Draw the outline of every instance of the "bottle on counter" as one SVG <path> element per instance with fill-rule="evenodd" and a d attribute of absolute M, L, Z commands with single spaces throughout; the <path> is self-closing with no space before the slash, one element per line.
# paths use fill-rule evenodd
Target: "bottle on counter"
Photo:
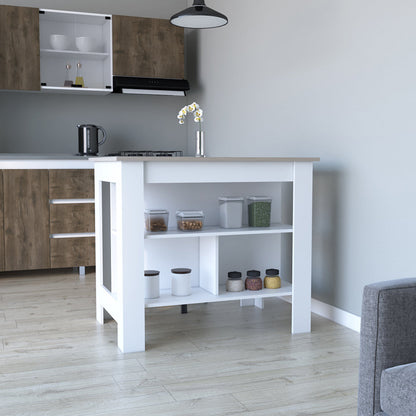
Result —
<path fill-rule="evenodd" d="M 266 275 L 264 279 L 264 287 L 268 289 L 276 289 L 281 287 L 281 279 L 279 276 L 279 269 L 278 269 L 271 268 L 266 270 Z"/>

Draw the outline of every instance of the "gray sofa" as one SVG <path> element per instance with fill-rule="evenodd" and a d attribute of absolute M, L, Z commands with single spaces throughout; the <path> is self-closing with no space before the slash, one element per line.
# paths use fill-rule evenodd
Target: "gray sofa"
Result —
<path fill-rule="evenodd" d="M 358 416 L 416 416 L 416 278 L 410 278 L 376 283 L 364 287 L 361 320 L 360 357 L 358 403 Z"/>

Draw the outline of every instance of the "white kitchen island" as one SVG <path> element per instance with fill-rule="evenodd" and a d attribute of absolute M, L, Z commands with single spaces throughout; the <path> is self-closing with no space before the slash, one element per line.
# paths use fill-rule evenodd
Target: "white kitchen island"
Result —
<path fill-rule="evenodd" d="M 211 302 L 239 300 L 242 306 L 250 304 L 263 308 L 263 298 L 292 296 L 292 333 L 311 332 L 311 251 L 312 229 L 312 187 L 313 165 L 319 158 L 207 158 L 181 157 L 174 158 L 156 157 L 95 157 L 96 243 L 96 297 L 97 319 L 103 325 L 106 310 L 118 324 L 118 346 L 122 352 L 145 351 L 145 308 Z M 267 193 L 273 197 L 271 227 L 263 228 L 245 227 L 237 229 L 225 229 L 218 226 L 218 197 L 226 195 L 263 195 Z M 281 269 L 282 285 L 280 289 L 264 289 L 260 291 L 226 292 L 223 287 L 226 277 L 226 270 L 240 270 L 244 274 L 248 267 L 263 269 L 277 265 Z M 176 230 L 175 209 L 198 209 L 206 212 L 206 223 L 202 231 L 184 232 Z M 188 267 L 192 268 L 192 292 L 191 296 L 177 297 L 170 294 L 169 269 L 175 267 Z M 168 208 L 170 212 L 168 232 L 146 233 L 143 215 L 145 208 Z M 161 293 L 158 299 L 144 299 L 144 270 L 151 268 L 161 270 Z"/>

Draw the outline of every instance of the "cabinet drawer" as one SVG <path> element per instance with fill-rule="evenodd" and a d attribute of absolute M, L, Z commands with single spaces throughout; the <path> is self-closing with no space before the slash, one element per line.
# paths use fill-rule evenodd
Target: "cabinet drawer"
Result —
<path fill-rule="evenodd" d="M 91 266 L 95 265 L 95 237 L 78 237 L 76 238 L 56 238 L 50 239 L 51 261 L 51 267 L 54 268 L 73 267 L 82 266 Z"/>
<path fill-rule="evenodd" d="M 95 228 L 94 220 L 95 216 L 93 203 L 71 203 L 67 204 L 50 204 L 50 234 L 69 233 L 75 233 L 94 232 Z"/>
<path fill-rule="evenodd" d="M 91 169 L 64 169 L 62 170 L 49 170 L 49 199 L 87 199 L 94 198 L 94 171 Z"/>

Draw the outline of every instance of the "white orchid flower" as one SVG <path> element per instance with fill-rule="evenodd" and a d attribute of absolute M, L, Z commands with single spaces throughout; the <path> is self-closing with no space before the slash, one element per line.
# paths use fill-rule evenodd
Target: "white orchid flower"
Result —
<path fill-rule="evenodd" d="M 201 123 L 203 121 L 202 114 L 203 116 L 203 111 L 200 107 L 198 103 L 194 102 L 193 103 L 182 108 L 179 112 L 177 116 L 178 121 L 179 119 L 179 124 L 184 124 L 186 116 L 188 113 L 192 113 L 194 117 L 194 121 L 197 123 Z"/>

